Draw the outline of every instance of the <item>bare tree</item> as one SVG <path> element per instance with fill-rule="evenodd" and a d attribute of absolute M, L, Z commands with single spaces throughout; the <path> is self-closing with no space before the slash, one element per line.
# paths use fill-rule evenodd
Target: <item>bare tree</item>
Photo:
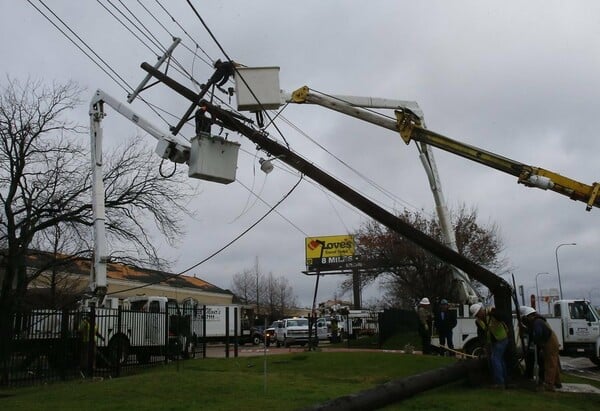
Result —
<path fill-rule="evenodd" d="M 256 288 L 256 277 L 254 273 L 250 270 L 247 269 L 239 273 L 234 274 L 232 280 L 231 291 L 240 298 L 243 303 L 248 304 L 252 304 L 256 302 L 255 294 Z"/>
<path fill-rule="evenodd" d="M 298 306 L 297 296 L 293 293 L 293 289 L 286 277 L 279 277 L 277 284 L 277 289 L 276 294 L 279 300 L 278 307 L 282 316 L 290 309 Z"/>
<path fill-rule="evenodd" d="M 275 277 L 271 271 L 268 275 L 260 274 L 257 276 L 255 269 L 247 269 L 240 273 L 235 274 L 232 280 L 231 290 L 246 304 L 257 304 L 257 290 L 259 296 L 258 300 L 261 301 L 261 311 L 256 313 L 262 317 L 267 317 L 271 320 L 282 318 L 289 309 L 297 306 L 297 298 L 294 294 L 291 286 L 285 277 Z"/>
<path fill-rule="evenodd" d="M 22 84 L 9 78 L 0 91 L 0 200 L 2 207 L 0 218 L 0 245 L 5 248 L 2 259 L 0 309 L 16 306 L 33 277 L 26 269 L 26 257 L 31 247 L 82 256 L 92 256 L 91 168 L 89 152 L 85 129 L 68 121 L 65 116 L 79 104 L 80 89 L 75 83 L 45 85 L 30 80 Z M 184 174 L 177 172 L 167 180 L 158 171 L 159 160 L 138 137 L 127 142 L 110 153 L 105 154 L 105 170 L 104 175 L 108 242 L 111 258 L 156 267 L 166 266 L 168 262 L 160 258 L 157 247 L 148 233 L 152 224 L 172 244 L 181 233 L 181 216 L 193 191 Z"/>
<path fill-rule="evenodd" d="M 362 274 L 362 287 L 378 279 L 385 292 L 384 298 L 400 306 L 410 306 L 414 300 L 426 296 L 432 299 L 449 298 L 453 293 L 453 287 L 451 267 L 393 231 L 373 221 L 364 223 L 356 236 L 357 242 L 357 253 L 361 256 L 367 267 Z M 502 243 L 496 225 L 483 226 L 477 223 L 477 213 L 475 209 L 468 210 L 463 206 L 454 214 L 453 223 L 457 240 L 457 248 L 460 253 L 474 262 L 492 270 L 500 270 L 506 265 L 500 258 Z M 430 236 L 442 242 L 442 236 L 438 221 L 435 217 L 428 218 L 422 213 L 405 211 L 399 217 Z M 342 289 L 347 290 L 352 287 L 351 278 L 342 282 Z M 477 282 L 472 283 L 477 288 Z"/>

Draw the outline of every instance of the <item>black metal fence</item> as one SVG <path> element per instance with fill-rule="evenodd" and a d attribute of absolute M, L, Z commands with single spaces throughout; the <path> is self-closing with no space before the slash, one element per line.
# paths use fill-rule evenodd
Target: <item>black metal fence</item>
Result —
<path fill-rule="evenodd" d="M 224 327 L 217 330 L 220 337 L 215 336 L 215 330 L 207 332 L 207 323 L 210 316 L 205 307 L 199 306 L 182 312 L 172 307 L 162 311 L 155 311 L 149 306 L 146 311 L 117 309 L 93 308 L 82 310 L 38 310 L 14 313 L 11 317 L 11 330 L 0 338 L 4 339 L 0 356 L 0 386 L 24 385 L 80 378 L 116 377 L 133 372 L 140 367 L 197 357 L 206 358 L 207 343 L 218 341 L 225 343 L 225 355 L 229 357 L 230 345 L 234 347 L 233 354 L 237 356 L 238 343 L 242 343 L 237 325 L 233 320 L 238 315 L 237 308 L 226 308 Z"/>
<path fill-rule="evenodd" d="M 416 311 L 412 310 L 388 309 L 379 314 L 379 336 L 380 346 L 387 339 L 396 334 L 402 332 L 416 331 L 418 326 L 418 317 Z"/>

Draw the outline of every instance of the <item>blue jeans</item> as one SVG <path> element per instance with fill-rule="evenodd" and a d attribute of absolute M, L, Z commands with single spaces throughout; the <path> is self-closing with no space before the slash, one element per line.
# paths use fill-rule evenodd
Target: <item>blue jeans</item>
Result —
<path fill-rule="evenodd" d="M 492 373 L 493 379 L 495 384 L 504 385 L 506 381 L 507 374 L 505 361 L 504 359 L 504 355 L 508 345 L 508 338 L 504 339 L 491 344 L 491 361 Z"/>

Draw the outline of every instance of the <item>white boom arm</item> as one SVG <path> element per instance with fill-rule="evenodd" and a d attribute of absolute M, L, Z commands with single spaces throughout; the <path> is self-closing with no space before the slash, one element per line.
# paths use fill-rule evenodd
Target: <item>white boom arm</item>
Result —
<path fill-rule="evenodd" d="M 106 266 L 108 261 L 105 225 L 105 198 L 102 171 L 103 160 L 102 155 L 102 146 L 103 134 L 101 122 L 105 115 L 103 105 L 106 104 L 151 135 L 158 140 L 156 151 L 159 156 L 177 163 L 184 163 L 189 159 L 190 145 L 186 140 L 180 137 L 171 135 L 155 127 L 142 117 L 138 115 L 128 107 L 101 90 L 97 90 L 92 98 L 89 111 L 90 121 L 91 154 L 92 166 L 92 203 L 94 227 L 94 262 L 90 276 L 90 288 L 101 301 L 106 292 L 107 286 Z"/>
<path fill-rule="evenodd" d="M 424 122 L 424 114 L 417 102 L 411 101 L 396 100 L 368 97 L 334 95 L 330 96 L 312 93 L 310 89 L 305 86 L 292 93 L 281 92 L 282 100 L 286 102 L 314 104 L 366 121 L 379 126 L 391 129 L 395 129 L 395 121 L 384 118 L 378 114 L 363 109 L 365 108 L 396 109 L 408 109 L 417 115 Z M 443 194 L 441 183 L 433 153 L 429 145 L 421 143 L 422 151 L 420 157 L 429 181 L 430 187 L 435 201 L 438 217 L 446 245 L 457 252 L 456 240 Z M 470 283 L 468 278 L 459 268 L 453 267 L 454 278 L 458 281 L 461 302 L 474 303 L 480 299 Z"/>

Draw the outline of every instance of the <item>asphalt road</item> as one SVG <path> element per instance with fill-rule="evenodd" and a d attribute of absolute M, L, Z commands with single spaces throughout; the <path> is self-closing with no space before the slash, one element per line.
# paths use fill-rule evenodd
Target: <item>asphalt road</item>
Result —
<path fill-rule="evenodd" d="M 587 358 L 577 358 L 561 357 L 561 364 L 563 372 L 565 372 L 581 377 L 588 378 L 600 381 L 600 368 L 594 364 Z"/>

